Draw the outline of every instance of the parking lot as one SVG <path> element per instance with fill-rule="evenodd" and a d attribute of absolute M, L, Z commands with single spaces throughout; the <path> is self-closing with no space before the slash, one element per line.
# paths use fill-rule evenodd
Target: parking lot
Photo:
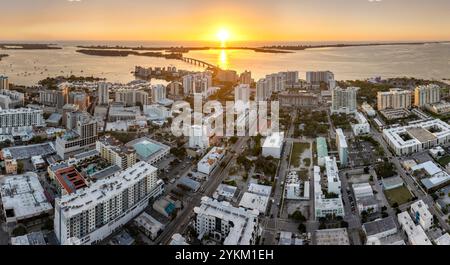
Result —
<path fill-rule="evenodd" d="M 380 159 L 380 157 L 376 152 L 375 148 L 370 142 L 366 141 L 359 141 L 357 140 L 352 142 L 349 146 L 349 150 L 348 154 L 350 159 L 350 163 L 352 167 L 357 167 L 366 166 L 372 164 L 379 159 Z"/>

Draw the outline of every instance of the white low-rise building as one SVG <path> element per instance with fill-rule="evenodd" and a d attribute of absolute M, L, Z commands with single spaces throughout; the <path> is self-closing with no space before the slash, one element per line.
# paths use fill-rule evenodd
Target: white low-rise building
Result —
<path fill-rule="evenodd" d="M 416 223 L 420 224 L 425 231 L 429 229 L 430 229 L 433 224 L 433 215 L 429 212 L 428 207 L 429 206 L 422 201 L 423 200 L 419 200 L 410 205 L 411 208 L 410 211 Z"/>
<path fill-rule="evenodd" d="M 286 177 L 284 198 L 290 200 L 309 200 L 310 197 L 309 192 L 309 181 L 301 181 L 299 177 L 298 176 L 297 172 L 293 171 L 290 171 Z"/>
<path fill-rule="evenodd" d="M 450 142 L 450 125 L 439 119 L 435 119 L 401 127 L 390 128 L 383 130 L 383 136 L 396 155 L 405 155 L 426 150 L 439 145 L 448 145 Z"/>
<path fill-rule="evenodd" d="M 336 162 L 336 158 L 327 156 L 326 158 L 325 156 L 325 165 L 327 180 L 327 185 L 328 193 L 333 193 L 337 195 L 341 195 L 341 182 L 339 176 L 339 171 Z"/>
<path fill-rule="evenodd" d="M 0 191 L 3 213 L 7 223 L 11 223 L 24 222 L 32 218 L 36 218 L 47 214 L 51 214 L 53 208 L 47 199 L 44 193 L 44 190 L 39 181 L 37 173 L 32 172 L 28 172 L 22 175 L 5 176 L 0 177 Z"/>
<path fill-rule="evenodd" d="M 445 234 L 441 236 L 435 240 L 436 245 L 448 245 L 446 246 L 450 245 L 450 235 L 447 233 L 445 233 Z"/>
<path fill-rule="evenodd" d="M 145 212 L 144 212 L 134 219 L 135 224 L 139 227 L 140 230 L 144 232 L 151 240 L 155 240 L 161 231 L 166 227 L 154 218 Z"/>
<path fill-rule="evenodd" d="M 195 229 L 201 240 L 204 236 L 209 235 L 217 241 L 223 242 L 223 245 L 254 245 L 256 242 L 256 238 L 260 235 L 259 222 L 258 218 L 259 212 L 256 210 L 247 210 L 243 208 L 234 207 L 228 202 L 220 202 L 208 197 L 203 197 L 200 206 L 194 208 L 195 218 Z"/>
<path fill-rule="evenodd" d="M 373 192 L 371 185 L 368 183 L 360 183 L 358 184 L 353 184 L 352 187 L 354 192 L 356 204 L 358 209 L 358 211 L 360 214 L 364 211 L 368 212 L 369 213 L 374 213 L 378 211 L 378 202 Z"/>
<path fill-rule="evenodd" d="M 262 149 L 262 155 L 265 157 L 271 156 L 278 159 L 280 158 L 284 140 L 284 132 L 274 132 L 266 138 L 263 144 Z"/>
<path fill-rule="evenodd" d="M 402 212 L 397 215 L 398 219 L 398 221 L 401 227 L 406 234 L 407 235 L 409 244 L 414 245 L 432 245 L 428 237 L 421 226 L 415 224 L 411 218 L 408 212 Z"/>
<path fill-rule="evenodd" d="M 376 112 L 371 105 L 370 105 L 366 102 L 365 102 L 361 105 L 361 109 L 365 112 L 367 116 L 372 117 L 376 116 Z"/>
<path fill-rule="evenodd" d="M 356 112 L 355 117 L 358 123 L 357 124 L 353 124 L 351 125 L 354 135 L 356 136 L 370 133 L 370 125 L 365 117 L 362 113 L 358 112 Z"/>
<path fill-rule="evenodd" d="M 249 192 L 245 192 L 242 197 L 240 201 L 239 206 L 247 209 L 253 210 L 257 210 L 260 214 L 265 214 L 266 212 L 269 200 L 269 197 L 262 195 Z"/>
<path fill-rule="evenodd" d="M 320 183 L 321 176 L 320 175 L 320 167 L 314 165 L 314 202 L 315 216 L 316 220 L 322 217 L 326 217 L 328 215 L 340 216 L 344 217 L 344 208 L 343 203 L 340 191 L 337 195 L 337 197 L 329 198 L 328 199 L 322 191 L 322 187 Z"/>
<path fill-rule="evenodd" d="M 218 147 L 214 147 L 198 162 L 197 167 L 198 172 L 205 173 L 203 174 L 209 175 L 216 167 L 224 156 L 225 152 L 224 148 Z"/>

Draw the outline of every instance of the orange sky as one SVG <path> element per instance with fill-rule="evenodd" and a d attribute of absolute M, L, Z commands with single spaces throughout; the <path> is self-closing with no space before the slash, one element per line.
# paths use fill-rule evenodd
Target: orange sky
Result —
<path fill-rule="evenodd" d="M 220 28 L 228 28 L 232 41 L 354 41 L 377 40 L 450 40 L 450 0 L 382 0 L 378 3 L 367 0 L 281 0 L 277 1 L 259 0 L 231 0 L 227 1 L 185 0 L 81 0 L 77 1 L 59 0 L 15 0 L 2 3 L 2 16 L 0 16 L 0 40 L 174 40 L 211 41 L 217 39 L 216 34 Z"/>

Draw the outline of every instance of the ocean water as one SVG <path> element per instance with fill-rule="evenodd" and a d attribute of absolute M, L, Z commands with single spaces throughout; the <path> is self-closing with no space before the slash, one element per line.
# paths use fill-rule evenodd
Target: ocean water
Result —
<path fill-rule="evenodd" d="M 226 69 L 233 69 L 239 72 L 250 70 L 254 79 L 258 79 L 268 74 L 280 71 L 293 70 L 300 71 L 300 78 L 305 78 L 305 72 L 313 70 L 329 70 L 334 72 L 337 80 L 344 80 L 363 79 L 378 76 L 385 78 L 392 77 L 411 77 L 438 80 L 445 78 L 450 78 L 450 43 L 439 43 L 437 44 L 378 46 L 310 49 L 291 53 L 261 53 L 248 50 L 214 50 L 192 51 L 184 56 L 202 60 Z M 0 53 L 10 54 L 0 61 L 0 75 L 8 75 L 12 83 L 23 85 L 35 85 L 40 79 L 62 75 L 72 75 L 101 77 L 113 82 L 128 82 L 134 80 L 132 72 L 135 66 L 156 67 L 174 66 L 180 69 L 189 70 L 202 70 L 203 68 L 177 60 L 139 56 L 115 57 L 87 56 L 76 52 L 76 45 L 87 45 L 100 43 L 58 43 L 64 49 L 58 50 L 0 50 Z M 178 43 L 129 43 L 101 43 L 111 45 L 148 46 L 178 46 L 183 44 Z M 186 46 L 195 46 L 201 44 L 193 43 L 184 44 Z"/>

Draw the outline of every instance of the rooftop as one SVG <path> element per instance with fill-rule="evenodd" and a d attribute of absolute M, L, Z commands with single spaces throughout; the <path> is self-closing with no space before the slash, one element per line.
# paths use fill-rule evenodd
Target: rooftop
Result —
<path fill-rule="evenodd" d="M 51 211 L 53 209 L 51 205 L 48 201 L 44 193 L 44 190 L 40 183 L 37 175 L 33 172 L 28 172 L 22 175 L 7 176 L 0 178 L 1 192 L 1 197 L 5 213 L 7 218 L 11 218 L 24 219 L 39 215 L 45 212 Z"/>
<path fill-rule="evenodd" d="M 256 210 L 260 213 L 265 213 L 266 211 L 269 200 L 269 198 L 270 197 L 261 195 L 248 192 L 245 192 L 243 195 L 239 204 L 239 206 L 249 209 Z"/>
<path fill-rule="evenodd" d="M 378 234 L 392 230 L 398 231 L 397 230 L 397 226 L 393 217 L 389 215 L 389 217 L 381 219 L 366 223 L 363 224 L 363 228 L 366 233 L 367 237 L 373 236 Z"/>
<path fill-rule="evenodd" d="M 328 152 L 327 143 L 326 139 L 323 137 L 319 137 L 316 139 L 317 145 L 317 153 L 318 157 L 323 157 L 328 156 Z"/>
<path fill-rule="evenodd" d="M 85 181 L 81 174 L 72 166 L 68 167 L 57 170 L 55 173 L 55 176 L 58 181 L 63 188 L 70 194 L 75 192 L 79 189 L 83 188 L 87 186 Z"/>
<path fill-rule="evenodd" d="M 350 245 L 348 233 L 346 228 L 339 228 L 337 229 L 331 229 L 319 230 L 315 231 L 315 235 L 316 245 Z"/>
<path fill-rule="evenodd" d="M 126 146 L 130 147 L 134 147 L 138 156 L 141 161 L 147 161 L 149 160 L 160 152 L 165 152 L 163 151 L 167 150 L 171 148 L 168 146 L 151 139 L 147 137 L 141 137 L 143 138 L 136 139 L 126 144 Z"/>

